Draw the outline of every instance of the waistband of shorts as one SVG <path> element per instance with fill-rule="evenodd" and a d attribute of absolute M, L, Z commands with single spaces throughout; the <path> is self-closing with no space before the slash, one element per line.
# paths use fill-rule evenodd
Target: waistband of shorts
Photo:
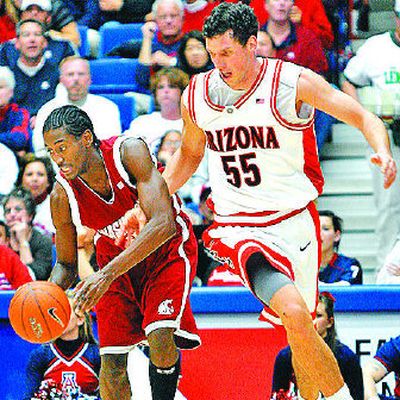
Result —
<path fill-rule="evenodd" d="M 228 215 L 224 215 L 214 214 L 214 224 L 221 226 L 242 226 L 246 227 L 253 226 L 259 227 L 264 226 L 268 226 L 273 225 L 279 223 L 284 220 L 288 219 L 302 212 L 307 209 L 311 206 L 312 202 L 309 203 L 309 204 L 301 208 L 292 210 L 274 211 L 266 211 L 254 213 L 239 213 Z"/>

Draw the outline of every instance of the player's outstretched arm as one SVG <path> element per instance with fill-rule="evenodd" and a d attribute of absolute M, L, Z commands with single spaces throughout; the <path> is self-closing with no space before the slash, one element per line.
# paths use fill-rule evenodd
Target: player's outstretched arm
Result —
<path fill-rule="evenodd" d="M 364 392 L 364 400 L 379 400 L 377 391 L 376 384 L 380 381 L 386 376 L 387 372 L 386 368 L 378 361 L 374 359 L 369 359 L 365 364 L 362 369 L 363 370 Z"/>
<path fill-rule="evenodd" d="M 65 290 L 69 288 L 75 281 L 77 277 L 77 247 L 76 230 L 72 220 L 68 198 L 64 189 L 57 183 L 52 191 L 50 200 L 53 223 L 56 229 L 56 245 L 57 261 L 53 269 L 49 280 L 56 283 Z"/>
<path fill-rule="evenodd" d="M 121 148 L 121 154 L 122 162 L 132 182 L 136 184 L 140 205 L 148 221 L 137 236 L 126 249 L 111 261 L 102 269 L 81 282 L 77 287 L 75 298 L 78 313 L 90 310 L 107 290 L 113 281 L 139 263 L 156 250 L 163 244 L 175 235 L 176 231 L 175 222 L 169 193 L 165 182 L 154 165 L 147 147 L 142 140 L 132 138 L 125 141 Z"/>
<path fill-rule="evenodd" d="M 173 194 L 195 173 L 204 155 L 206 139 L 204 132 L 193 122 L 186 108 L 182 103 L 181 108 L 184 125 L 181 145 L 168 162 L 162 176 L 166 182 L 170 193 Z"/>
<path fill-rule="evenodd" d="M 376 154 L 370 160 L 379 167 L 384 176 L 384 184 L 385 188 L 389 187 L 393 182 L 396 176 L 397 169 L 391 153 L 387 131 L 382 121 L 376 116 L 367 110 L 359 103 L 355 99 L 341 91 L 334 88 L 324 79 L 317 74 L 308 69 L 304 69 L 301 74 L 298 82 L 297 97 L 297 102 L 305 102 L 360 130 Z"/>

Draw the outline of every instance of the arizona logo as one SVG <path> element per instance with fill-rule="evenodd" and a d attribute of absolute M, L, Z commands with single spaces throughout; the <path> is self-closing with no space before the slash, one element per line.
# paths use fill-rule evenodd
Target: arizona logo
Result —
<path fill-rule="evenodd" d="M 37 322 L 37 321 L 34 317 L 30 317 L 29 319 L 29 323 L 34 333 L 37 338 L 41 338 L 43 331 L 41 324 Z"/>
<path fill-rule="evenodd" d="M 48 313 L 60 326 L 65 327 L 65 326 L 61 319 L 57 316 L 56 312 L 56 308 L 54 307 L 52 307 L 47 310 Z"/>

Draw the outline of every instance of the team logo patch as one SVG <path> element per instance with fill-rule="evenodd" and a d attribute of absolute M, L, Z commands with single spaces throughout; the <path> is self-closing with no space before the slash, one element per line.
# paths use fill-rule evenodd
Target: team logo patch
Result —
<path fill-rule="evenodd" d="M 158 309 L 158 314 L 161 315 L 172 315 L 174 312 L 174 308 L 172 304 L 173 300 L 171 299 L 166 299 L 159 304 Z"/>

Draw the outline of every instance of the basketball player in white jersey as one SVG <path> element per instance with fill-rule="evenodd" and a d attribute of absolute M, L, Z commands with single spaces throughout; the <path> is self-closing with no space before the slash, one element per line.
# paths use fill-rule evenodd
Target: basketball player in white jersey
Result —
<path fill-rule="evenodd" d="M 317 286 L 320 251 L 319 219 L 313 202 L 323 190 L 323 178 L 319 163 L 313 124 L 314 107 L 360 129 L 375 152 L 371 161 L 379 167 L 384 175 L 384 186 L 389 187 L 396 177 L 396 166 L 391 154 L 387 133 L 382 122 L 347 95 L 334 89 L 321 77 L 309 70 L 290 63 L 272 59 L 256 59 L 258 22 L 251 8 L 241 3 L 223 3 L 214 9 L 204 26 L 207 47 L 216 68 L 209 72 L 195 76 L 183 96 L 182 111 L 184 130 L 181 146 L 167 165 L 163 175 L 171 193 L 176 192 L 196 170 L 207 146 L 209 159 L 209 172 L 215 220 L 204 236 L 209 252 L 240 277 L 265 306 L 261 316 L 275 324 L 284 324 L 293 355 L 293 363 L 301 396 L 306 399 L 316 399 L 320 392 L 328 399 L 335 400 L 351 398 L 332 353 L 314 329 L 312 320 L 317 304 Z"/>

